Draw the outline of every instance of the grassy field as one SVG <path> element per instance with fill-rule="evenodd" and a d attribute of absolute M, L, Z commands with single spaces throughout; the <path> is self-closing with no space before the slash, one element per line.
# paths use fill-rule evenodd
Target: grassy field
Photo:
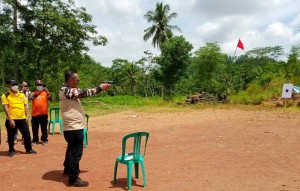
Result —
<path fill-rule="evenodd" d="M 146 110 L 149 112 L 175 112 L 181 110 L 189 111 L 190 110 L 212 108 L 233 109 L 256 110 L 272 110 L 275 112 L 300 112 L 300 108 L 295 106 L 286 108 L 276 108 L 273 104 L 267 105 L 247 105 L 229 104 L 231 103 L 223 104 L 199 104 L 189 105 L 183 104 L 186 97 L 177 97 L 170 101 L 163 100 L 162 98 L 158 97 L 145 98 L 132 96 L 115 96 L 111 97 L 107 96 L 97 96 L 89 98 L 82 99 L 82 104 L 86 113 L 87 113 L 91 116 L 100 115 L 105 115 L 105 114 L 118 112 L 128 110 L 144 111 Z M 0 107 L 0 127 L 4 129 L 5 114 L 2 107 Z M 59 102 L 55 101 L 51 101 L 48 108 L 59 107 Z M 29 106 L 31 107 L 31 103 Z"/>

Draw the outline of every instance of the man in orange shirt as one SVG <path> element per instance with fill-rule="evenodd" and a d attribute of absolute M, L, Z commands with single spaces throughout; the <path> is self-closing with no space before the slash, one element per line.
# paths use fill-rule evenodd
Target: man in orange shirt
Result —
<path fill-rule="evenodd" d="M 38 136 L 39 126 L 41 126 L 41 132 L 42 134 L 41 139 L 42 143 L 44 146 L 48 144 L 48 136 L 47 132 L 48 120 L 48 100 L 52 100 L 51 94 L 50 93 L 44 85 L 42 81 L 41 80 L 37 80 L 36 79 L 35 84 L 37 90 L 32 93 L 30 97 L 32 101 L 32 118 L 31 122 L 32 124 L 32 130 L 33 134 L 32 145 L 34 145 L 38 144 L 39 138 Z"/>

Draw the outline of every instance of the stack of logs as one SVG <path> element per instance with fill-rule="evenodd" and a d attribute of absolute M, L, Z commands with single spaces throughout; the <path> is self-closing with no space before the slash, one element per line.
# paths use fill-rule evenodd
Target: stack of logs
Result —
<path fill-rule="evenodd" d="M 205 92 L 201 92 L 203 93 L 197 93 L 194 95 L 190 96 L 189 95 L 185 101 L 186 104 L 204 103 L 206 102 L 211 103 L 223 103 L 227 101 L 227 95 L 225 94 L 217 94 L 217 96 L 212 95 Z"/>

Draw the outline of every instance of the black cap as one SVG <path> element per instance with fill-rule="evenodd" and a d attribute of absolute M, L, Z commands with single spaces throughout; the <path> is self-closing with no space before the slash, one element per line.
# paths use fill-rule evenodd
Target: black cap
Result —
<path fill-rule="evenodd" d="M 8 79 L 6 83 L 7 85 L 8 86 L 17 85 L 17 82 L 13 79 L 9 80 Z"/>
<path fill-rule="evenodd" d="M 35 83 L 35 85 L 43 85 L 43 82 L 40 80 L 36 80 Z"/>

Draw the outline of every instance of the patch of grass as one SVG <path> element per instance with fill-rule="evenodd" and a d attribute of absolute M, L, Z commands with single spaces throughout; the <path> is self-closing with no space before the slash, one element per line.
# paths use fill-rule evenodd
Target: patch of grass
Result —
<path fill-rule="evenodd" d="M 159 97 L 150 97 L 148 98 L 132 96 L 115 96 L 111 97 L 107 96 L 97 96 L 95 97 L 87 98 L 81 100 L 85 112 L 91 116 L 103 115 L 111 113 L 121 112 L 122 111 L 133 110 L 143 112 L 143 111 L 157 113 L 166 112 L 170 113 L 175 112 L 186 112 L 194 110 L 215 109 L 224 109 L 229 110 L 233 109 L 254 110 L 267 110 L 277 112 L 284 112 L 284 108 L 276 108 L 275 105 L 254 105 L 252 101 L 251 104 L 240 104 L 240 102 L 233 102 L 225 104 L 214 103 L 212 104 L 193 104 L 189 105 L 177 103 L 184 103 L 185 97 L 176 97 L 171 101 L 167 101 Z M 0 107 L 0 127 L 4 129 L 5 114 L 2 107 Z M 300 106 L 290 106 L 285 109 L 286 112 L 300 112 Z M 242 97 L 241 94 L 235 99 L 244 99 L 243 103 L 247 103 L 247 100 L 254 99 L 245 93 Z M 59 102 L 55 101 L 51 101 L 48 108 L 59 107 Z M 31 112 L 31 108 L 29 111 Z"/>
<path fill-rule="evenodd" d="M 95 97 L 87 98 L 82 100 L 82 104 L 86 113 L 93 115 L 95 114 L 100 115 L 128 110 L 134 109 L 137 110 L 145 110 L 146 107 L 148 111 L 151 108 L 156 108 L 171 107 L 176 104 L 173 103 L 175 102 L 170 102 L 166 101 L 159 97 L 151 97 L 147 98 L 135 96 L 111 96 L 113 97 L 106 96 L 102 97 L 98 96 L 100 97 Z"/>

